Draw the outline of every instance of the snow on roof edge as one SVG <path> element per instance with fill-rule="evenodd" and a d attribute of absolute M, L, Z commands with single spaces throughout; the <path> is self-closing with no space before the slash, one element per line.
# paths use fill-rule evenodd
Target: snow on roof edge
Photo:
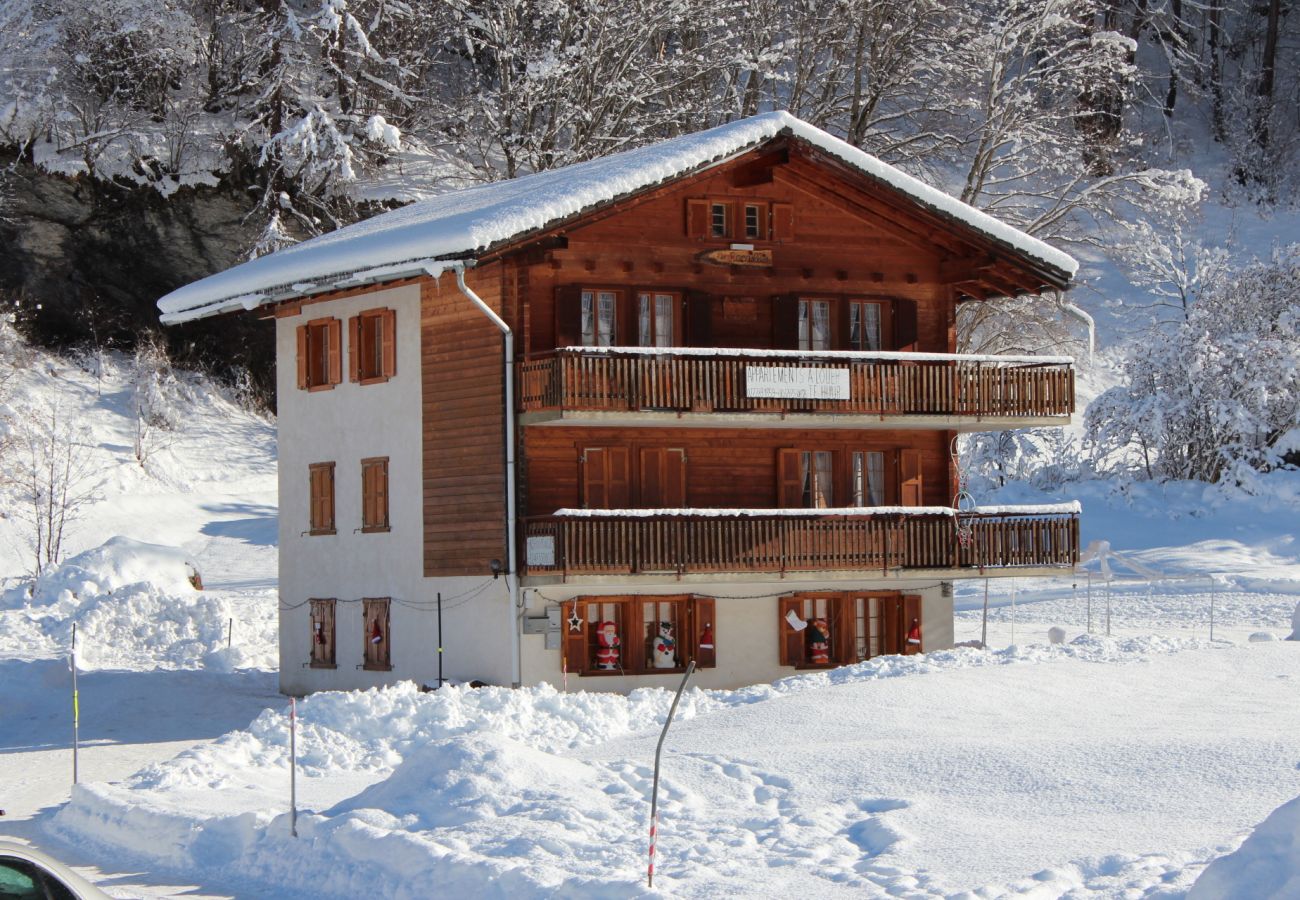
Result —
<path fill-rule="evenodd" d="M 970 509 L 958 509 L 942 506 L 888 506 L 866 507 L 804 508 L 626 508 L 605 509 L 560 508 L 551 515 L 560 518 L 647 518 L 656 516 L 725 518 L 738 517 L 866 516 L 897 515 L 990 515 L 1056 515 L 1081 513 L 1081 505 L 1077 500 L 1054 504 L 979 506 Z"/>
<path fill-rule="evenodd" d="M 156 302 L 165 324 L 174 324 L 301 295 L 294 287 L 316 288 L 342 275 L 379 269 L 419 257 L 441 260 L 478 254 L 579 216 L 588 211 L 718 165 L 784 134 L 804 140 L 872 179 L 894 188 L 935 213 L 963 224 L 1019 254 L 1060 272 L 1067 281 L 1077 272 L 1078 263 L 1067 254 L 907 174 L 782 110 L 732 122 L 715 128 L 516 179 L 474 186 L 413 203 L 225 270 L 172 291 Z"/>

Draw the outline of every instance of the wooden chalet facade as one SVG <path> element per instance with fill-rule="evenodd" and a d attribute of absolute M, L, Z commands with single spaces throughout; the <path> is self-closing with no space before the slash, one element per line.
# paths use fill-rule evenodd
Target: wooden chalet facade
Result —
<path fill-rule="evenodd" d="M 282 688 L 291 692 L 437 678 L 436 608 L 442 602 L 444 675 L 460 679 L 624 689 L 657 683 L 695 658 L 703 685 L 722 687 L 952 643 L 951 582 L 960 577 L 1047 574 L 1077 561 L 1078 509 L 1050 507 L 955 510 L 957 433 L 1067 423 L 1075 405 L 1069 360 L 957 355 L 957 304 L 1065 288 L 1075 268 L 1069 258 L 937 193 L 788 115 L 773 114 L 626 154 L 425 202 L 232 270 L 160 303 L 171 322 L 241 307 L 274 319 L 278 330 L 281 469 Z"/>

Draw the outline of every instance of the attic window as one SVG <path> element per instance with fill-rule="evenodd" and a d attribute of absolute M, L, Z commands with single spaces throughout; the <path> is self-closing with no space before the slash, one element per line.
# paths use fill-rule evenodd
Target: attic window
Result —
<path fill-rule="evenodd" d="M 395 310 L 382 308 L 364 311 L 350 320 L 349 357 L 350 379 L 362 384 L 383 382 L 396 375 L 395 331 Z"/>
<path fill-rule="evenodd" d="M 710 207 L 711 237 L 724 238 L 729 237 L 728 204 L 721 202 L 713 202 Z"/>
<path fill-rule="evenodd" d="M 341 359 L 342 339 L 341 320 L 334 318 L 321 318 L 309 322 L 297 328 L 298 388 L 308 390 L 330 389 L 341 381 Z"/>

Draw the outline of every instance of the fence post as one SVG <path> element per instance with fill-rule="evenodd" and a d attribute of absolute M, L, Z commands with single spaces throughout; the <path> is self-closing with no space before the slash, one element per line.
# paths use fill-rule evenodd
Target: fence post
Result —
<path fill-rule="evenodd" d="M 686 671 L 671 705 L 656 747 L 652 787 L 648 873 L 648 887 L 653 887 L 654 868 L 657 833 L 657 796 L 659 781 L 661 750 L 681 696 L 696 666 L 695 659 L 688 662 Z"/>

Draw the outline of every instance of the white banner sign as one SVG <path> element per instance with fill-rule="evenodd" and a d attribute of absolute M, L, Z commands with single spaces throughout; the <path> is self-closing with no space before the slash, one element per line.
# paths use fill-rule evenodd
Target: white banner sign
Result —
<path fill-rule="evenodd" d="M 838 400 L 848 400 L 850 396 L 849 373 L 847 369 L 820 369 L 810 368 L 746 366 L 746 385 L 747 395 L 752 398 L 818 399 Z"/>

